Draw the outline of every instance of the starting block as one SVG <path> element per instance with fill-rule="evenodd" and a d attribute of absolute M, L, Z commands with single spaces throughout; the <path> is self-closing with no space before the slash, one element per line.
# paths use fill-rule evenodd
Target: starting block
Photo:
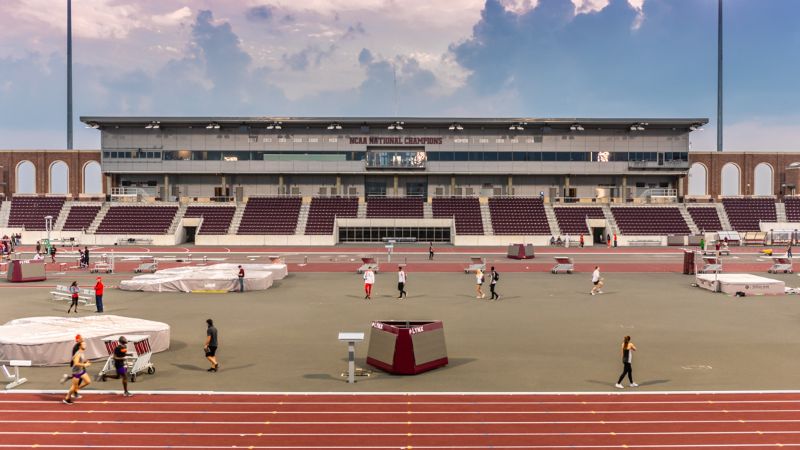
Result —
<path fill-rule="evenodd" d="M 704 265 L 702 269 L 697 272 L 701 274 L 721 273 L 723 268 L 720 258 L 717 256 L 703 256 Z"/>
<path fill-rule="evenodd" d="M 561 273 L 565 273 L 570 274 L 574 272 L 574 265 L 573 261 L 571 257 L 563 256 L 558 256 L 554 257 L 556 264 L 551 270 L 551 273 L 556 274 Z"/>
<path fill-rule="evenodd" d="M 8 390 L 12 389 L 28 381 L 26 378 L 21 378 L 19 372 L 19 367 L 30 367 L 32 364 L 30 360 L 10 360 L 7 365 L 2 363 L 2 370 L 5 377 L 10 383 L 6 384 L 5 389 Z M 9 370 L 8 366 L 13 367 L 13 373 Z"/>
<path fill-rule="evenodd" d="M 773 264 L 768 271 L 768 273 L 793 273 L 793 266 L 791 258 L 789 258 L 787 254 L 782 256 L 772 256 Z"/>

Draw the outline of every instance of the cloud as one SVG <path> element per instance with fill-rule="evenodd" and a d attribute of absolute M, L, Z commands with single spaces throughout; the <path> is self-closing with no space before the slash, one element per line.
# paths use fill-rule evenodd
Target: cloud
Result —
<path fill-rule="evenodd" d="M 174 26 L 183 24 L 193 16 L 192 11 L 187 5 L 172 12 L 164 14 L 151 16 L 151 21 L 156 24 L 164 26 Z"/>
<path fill-rule="evenodd" d="M 271 20 L 274 14 L 274 10 L 272 6 L 266 5 L 260 5 L 248 9 L 245 14 L 246 18 L 251 21 L 266 21 Z"/>
<path fill-rule="evenodd" d="M 335 51 L 337 47 L 335 44 L 332 44 L 323 50 L 313 45 L 305 48 L 298 52 L 283 55 L 282 58 L 285 63 L 293 70 L 298 71 L 306 70 L 310 67 L 319 67 L 323 59 L 331 56 Z"/>
<path fill-rule="evenodd" d="M 342 39 L 354 39 L 358 37 L 366 34 L 366 30 L 361 22 L 357 22 L 355 25 L 350 25 L 342 37 Z"/>

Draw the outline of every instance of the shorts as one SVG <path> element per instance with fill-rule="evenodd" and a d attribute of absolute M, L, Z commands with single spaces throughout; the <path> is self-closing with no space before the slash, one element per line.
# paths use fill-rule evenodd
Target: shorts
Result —
<path fill-rule="evenodd" d="M 124 377 L 127 373 L 127 367 L 123 365 L 124 366 L 118 367 L 116 367 L 116 372 L 118 376 Z"/>
<path fill-rule="evenodd" d="M 72 376 L 72 377 L 76 379 L 80 379 L 80 378 L 87 373 L 85 372 L 87 371 L 83 370 L 77 373 L 73 373 Z"/>
<path fill-rule="evenodd" d="M 208 357 L 214 357 L 216 353 L 217 347 L 215 346 L 210 346 L 205 349 L 205 356 Z"/>

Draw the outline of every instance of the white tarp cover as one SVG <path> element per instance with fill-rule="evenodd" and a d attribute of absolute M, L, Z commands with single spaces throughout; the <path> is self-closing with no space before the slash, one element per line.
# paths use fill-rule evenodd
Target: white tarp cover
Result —
<path fill-rule="evenodd" d="M 81 317 L 54 317 L 50 316 L 15 319 L 0 327 L 0 360 L 31 360 L 33 365 L 45 366 L 69 363 L 72 348 L 75 343 L 75 335 L 80 334 L 86 343 L 86 356 L 90 359 L 104 358 L 109 355 L 101 338 L 111 335 L 149 335 L 151 348 L 154 353 L 168 350 L 170 343 L 170 326 L 165 323 L 113 315 L 92 315 Z"/>
<path fill-rule="evenodd" d="M 147 274 L 134 277 L 130 280 L 124 280 L 120 282 L 119 288 L 123 290 L 136 291 L 165 292 L 224 291 L 238 291 L 238 264 L 221 263 L 207 266 L 188 266 L 159 270 L 152 274 Z M 241 264 L 245 271 L 245 290 L 249 291 L 266 290 L 273 284 L 273 280 L 283 278 L 289 273 L 285 264 Z"/>

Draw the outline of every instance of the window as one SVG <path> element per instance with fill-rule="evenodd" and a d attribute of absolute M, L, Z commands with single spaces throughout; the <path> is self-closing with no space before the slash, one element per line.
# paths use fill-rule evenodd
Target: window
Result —
<path fill-rule="evenodd" d="M 511 152 L 497 152 L 497 157 L 499 161 L 512 161 L 513 159 L 513 153 Z"/>

